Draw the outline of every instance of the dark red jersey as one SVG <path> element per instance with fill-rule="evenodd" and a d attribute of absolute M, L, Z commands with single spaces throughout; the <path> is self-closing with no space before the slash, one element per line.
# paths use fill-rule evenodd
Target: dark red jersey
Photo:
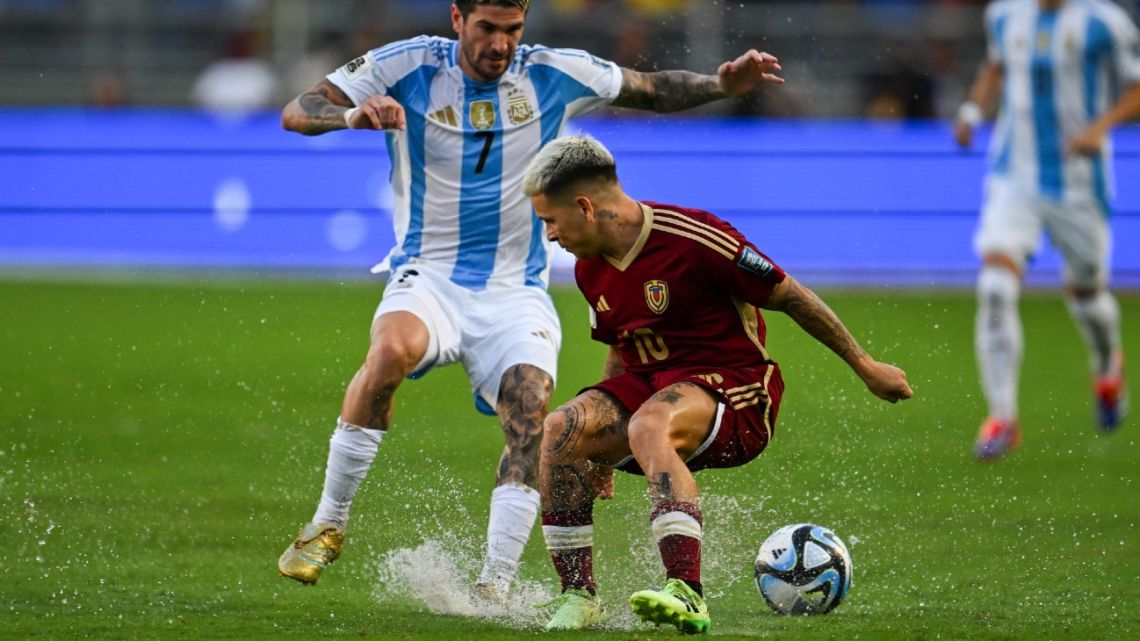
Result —
<path fill-rule="evenodd" d="M 766 327 L 757 307 L 763 305 L 786 274 L 728 223 L 705 211 L 648 202 L 641 204 L 646 218 L 640 238 L 621 262 L 601 256 L 578 260 L 575 269 L 577 284 L 592 308 L 593 339 L 619 347 L 625 371 L 644 374 L 687 367 L 762 367 L 771 362 L 765 350 Z"/>

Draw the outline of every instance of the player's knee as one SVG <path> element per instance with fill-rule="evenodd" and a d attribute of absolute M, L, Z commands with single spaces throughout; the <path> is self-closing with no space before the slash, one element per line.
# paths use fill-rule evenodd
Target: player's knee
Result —
<path fill-rule="evenodd" d="M 1071 298 L 1078 301 L 1090 301 L 1096 298 L 1103 289 L 1094 285 L 1080 285 L 1071 283 L 1066 286 L 1066 294 Z"/>
<path fill-rule="evenodd" d="M 497 409 L 501 416 L 508 414 L 534 418 L 536 422 L 541 420 L 547 409 L 552 394 L 553 384 L 551 376 L 540 368 L 526 364 L 520 364 L 508 368 L 501 378 Z"/>
<path fill-rule="evenodd" d="M 573 428 L 570 424 L 565 413 L 561 411 L 555 411 L 546 416 L 543 423 L 541 457 L 544 462 L 555 462 L 568 460 L 575 457 L 578 440 L 573 438 Z"/>
<path fill-rule="evenodd" d="M 1019 296 L 1020 284 L 1020 279 L 1018 274 L 1004 265 L 987 263 L 980 272 L 977 283 L 977 294 L 979 302 L 983 305 L 1006 305 L 1015 304 Z"/>
<path fill-rule="evenodd" d="M 406 344 L 398 339 L 379 341 L 370 346 L 365 363 L 365 374 L 372 386 L 386 386 L 395 387 L 410 373 L 414 370 L 422 355 L 417 353 Z"/>
<path fill-rule="evenodd" d="M 677 449 L 666 417 L 652 414 L 635 416 L 630 421 L 628 429 L 629 445 L 634 456 L 639 459 L 644 454 L 664 448 Z"/>

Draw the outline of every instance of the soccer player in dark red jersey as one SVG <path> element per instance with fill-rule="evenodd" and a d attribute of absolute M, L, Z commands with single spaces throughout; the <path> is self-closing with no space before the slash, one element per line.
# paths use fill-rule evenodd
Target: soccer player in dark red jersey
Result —
<path fill-rule="evenodd" d="M 576 282 L 590 305 L 593 338 L 610 346 L 603 379 L 551 413 L 545 420 L 540 476 L 544 536 L 563 587 L 547 629 L 585 628 L 603 618 L 592 570 L 592 510 L 595 497 L 611 498 L 613 468 L 646 476 L 651 502 L 651 525 L 668 577 L 663 589 L 637 591 L 630 599 L 632 610 L 646 621 L 671 624 L 688 633 L 707 632 L 710 623 L 700 580 L 702 517 L 693 471 L 740 466 L 755 458 L 771 439 L 783 388 L 779 367 L 765 349 L 766 326 L 758 308 L 782 311 L 847 362 L 874 395 L 893 403 L 913 396 L 903 370 L 870 357 L 821 298 L 787 274 L 730 225 L 709 212 L 635 200 L 622 190 L 611 153 L 590 137 L 561 137 L 544 146 L 529 167 L 522 184 L 549 236 L 577 257 Z"/>

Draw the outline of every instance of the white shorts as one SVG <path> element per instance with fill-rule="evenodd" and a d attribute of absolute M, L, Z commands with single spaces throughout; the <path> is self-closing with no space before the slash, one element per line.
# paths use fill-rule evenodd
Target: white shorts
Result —
<path fill-rule="evenodd" d="M 1107 284 L 1111 245 L 1111 235 L 1105 212 L 1095 199 L 1070 199 L 1064 202 L 1052 201 L 1001 178 L 991 177 L 987 183 L 987 197 L 974 239 L 974 246 L 979 258 L 991 253 L 1001 253 L 1014 260 L 1023 268 L 1028 258 L 1036 252 L 1043 229 L 1048 231 L 1053 244 L 1063 256 L 1065 281 L 1079 288 L 1103 287 Z"/>
<path fill-rule="evenodd" d="M 405 264 L 391 274 L 374 318 L 386 313 L 401 311 L 413 313 L 427 325 L 430 337 L 427 352 L 409 378 L 418 378 L 433 368 L 461 362 L 468 374 L 477 409 L 484 414 L 494 415 L 502 376 L 510 367 L 520 364 L 532 365 L 546 372 L 556 381 L 558 351 L 561 343 L 560 323 L 548 293 L 541 288 L 530 286 L 490 286 L 482 291 L 473 291 L 455 284 L 440 269 L 421 264 Z"/>

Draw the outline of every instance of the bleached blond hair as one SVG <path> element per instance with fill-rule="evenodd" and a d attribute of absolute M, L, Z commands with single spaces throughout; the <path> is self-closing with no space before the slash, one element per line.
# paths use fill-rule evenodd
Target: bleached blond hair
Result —
<path fill-rule="evenodd" d="M 523 179 L 523 192 L 532 198 L 540 194 L 550 196 L 580 182 L 593 181 L 617 184 L 616 162 L 610 151 L 594 138 L 584 136 L 564 136 L 551 141 L 542 148 L 528 166 Z"/>

